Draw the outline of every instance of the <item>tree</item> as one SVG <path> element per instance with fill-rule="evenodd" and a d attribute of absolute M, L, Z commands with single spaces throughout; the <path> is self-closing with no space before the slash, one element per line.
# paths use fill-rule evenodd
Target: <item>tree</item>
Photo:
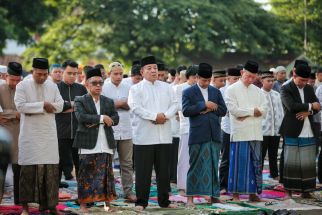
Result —
<path fill-rule="evenodd" d="M 58 62 L 67 58 L 84 59 L 90 56 L 98 56 L 111 59 L 117 58 L 128 63 L 132 60 L 139 58 L 150 53 L 155 55 L 167 63 L 184 62 L 191 62 L 191 59 L 206 56 L 210 58 L 220 58 L 224 53 L 237 51 L 242 52 L 249 52 L 255 55 L 264 57 L 268 55 L 286 53 L 290 51 L 296 51 L 286 34 L 281 33 L 281 27 L 274 15 L 262 9 L 260 5 L 250 0 L 202 0 L 198 1 L 192 0 L 169 1 L 159 0 L 95 0 L 89 1 L 85 0 L 73 1 L 64 10 L 60 9 L 60 17 L 51 24 L 38 43 L 29 48 L 24 55 L 27 60 L 35 56 L 49 57 L 53 61 Z"/>
<path fill-rule="evenodd" d="M 296 43 L 301 49 L 303 53 L 306 52 L 307 56 L 311 59 L 316 63 L 322 64 L 322 42 L 321 38 L 322 32 L 322 1 L 316 0 L 291 0 L 293 1 L 285 0 L 270 0 L 273 7 L 273 12 L 284 22 L 289 24 L 284 26 L 283 32 L 286 33 L 296 41 Z M 304 50 L 304 19 L 305 15 L 307 22 L 307 50 Z"/>
<path fill-rule="evenodd" d="M 22 1 L 16 0 L 1 0 L 0 3 L 0 55 L 2 50 L 5 46 L 6 39 L 13 39 L 22 44 L 28 44 L 32 42 L 32 36 L 36 33 L 42 33 L 45 28 L 47 23 L 54 18 L 57 14 L 57 10 L 49 4 L 46 4 L 46 1 L 38 0 L 26 0 Z"/>

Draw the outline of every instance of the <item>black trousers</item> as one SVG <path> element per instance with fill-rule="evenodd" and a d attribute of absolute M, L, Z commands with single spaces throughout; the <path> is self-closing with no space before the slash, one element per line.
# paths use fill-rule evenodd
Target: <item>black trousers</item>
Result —
<path fill-rule="evenodd" d="M 12 164 L 13 177 L 14 195 L 14 204 L 17 205 L 19 204 L 19 187 L 20 169 L 20 165 L 16 164 Z M 6 175 L 9 163 L 5 162 L 0 162 L 0 201 L 3 197 L 4 189 Z M 1 204 L 1 200 L 0 202 Z"/>
<path fill-rule="evenodd" d="M 318 179 L 321 184 L 322 182 L 322 140 L 320 139 L 318 146 L 321 149 L 317 151 L 319 152 L 318 159 Z M 322 132 L 319 134 L 321 134 L 320 136 L 322 137 Z"/>
<path fill-rule="evenodd" d="M 277 160 L 280 137 L 281 136 L 263 136 L 262 149 L 262 169 L 263 171 L 264 161 L 265 157 L 268 150 L 269 162 L 270 176 L 273 178 L 277 177 L 279 175 L 278 170 Z"/>
<path fill-rule="evenodd" d="M 169 168 L 170 178 L 170 182 L 176 183 L 177 181 L 177 173 L 178 155 L 178 151 L 180 139 L 179 137 L 173 137 L 170 151 L 170 161 Z M 170 190 L 171 192 L 171 189 Z"/>
<path fill-rule="evenodd" d="M 76 178 L 78 174 L 79 164 L 79 162 L 78 149 L 72 147 L 74 139 L 58 139 L 59 147 L 59 158 L 60 156 L 59 165 L 59 180 L 61 180 L 62 172 L 64 173 L 65 178 L 70 178 L 72 177 L 73 165 L 75 166 L 76 174 Z"/>
<path fill-rule="evenodd" d="M 226 133 L 223 130 L 222 133 L 222 156 L 220 165 L 219 169 L 220 185 L 220 189 L 224 189 L 228 190 L 228 183 L 229 167 L 229 163 L 230 145 L 230 134 Z"/>
<path fill-rule="evenodd" d="M 280 160 L 279 167 L 280 178 L 279 182 L 283 184 L 283 178 L 284 162 L 284 149 L 285 141 L 285 137 L 283 137 L 282 151 L 280 156 Z"/>
<path fill-rule="evenodd" d="M 135 205 L 143 206 L 145 208 L 148 204 L 149 195 L 150 191 L 151 180 L 153 165 L 155 170 L 156 176 L 158 199 L 159 207 L 168 207 L 170 203 L 169 198 L 168 189 L 170 185 L 169 174 L 169 162 L 170 156 L 169 152 L 170 150 L 171 144 L 156 144 L 154 145 L 135 145 L 134 149 L 135 153 L 135 176 L 136 180 L 135 187 L 136 191 L 137 201 Z"/>

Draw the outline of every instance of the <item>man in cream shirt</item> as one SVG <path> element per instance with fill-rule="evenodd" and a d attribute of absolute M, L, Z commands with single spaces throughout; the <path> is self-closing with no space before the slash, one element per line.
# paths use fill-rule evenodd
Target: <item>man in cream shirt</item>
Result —
<path fill-rule="evenodd" d="M 249 201 L 260 201 L 259 197 L 255 194 L 260 194 L 262 190 L 261 152 L 261 141 L 263 140 L 262 127 L 262 119 L 266 112 L 266 105 L 265 98 L 262 91 L 252 83 L 257 79 L 258 66 L 257 62 L 252 61 L 248 61 L 241 72 L 242 78 L 226 90 L 226 102 L 229 113 L 231 129 L 230 161 L 228 183 L 228 192 L 233 193 L 234 201 L 239 201 L 239 194 L 249 194 Z"/>

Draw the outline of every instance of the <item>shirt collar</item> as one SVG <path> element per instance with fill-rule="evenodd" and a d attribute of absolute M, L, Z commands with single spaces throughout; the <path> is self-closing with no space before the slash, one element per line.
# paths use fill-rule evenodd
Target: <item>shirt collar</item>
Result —
<path fill-rule="evenodd" d="M 208 87 L 204 89 L 205 88 L 200 87 L 199 83 L 197 83 L 198 86 L 201 91 L 208 91 Z"/>
<path fill-rule="evenodd" d="M 269 94 L 272 92 L 272 90 L 268 91 L 267 91 L 262 88 L 261 89 L 264 93 Z"/>
<path fill-rule="evenodd" d="M 153 84 L 152 82 L 145 79 L 143 79 L 143 82 L 149 85 L 150 85 L 154 86 L 158 84 L 158 80 L 156 80 Z"/>

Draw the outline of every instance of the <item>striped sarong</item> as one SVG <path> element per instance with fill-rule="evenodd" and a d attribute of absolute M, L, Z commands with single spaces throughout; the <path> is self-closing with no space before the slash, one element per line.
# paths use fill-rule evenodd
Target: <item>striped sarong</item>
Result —
<path fill-rule="evenodd" d="M 220 154 L 221 144 L 216 142 L 208 142 L 201 144 L 195 144 L 189 145 L 189 163 L 190 165 L 187 176 L 187 188 L 186 192 L 187 196 L 204 195 L 215 197 L 219 197 L 220 193 L 220 186 L 218 174 L 219 156 Z"/>
<path fill-rule="evenodd" d="M 284 156 L 284 161 L 283 182 L 285 190 L 304 192 L 310 192 L 316 189 L 316 164 L 315 160 L 316 156 L 316 144 L 314 138 L 291 138 L 285 137 Z"/>
<path fill-rule="evenodd" d="M 231 142 L 230 147 L 230 162 L 229 167 L 228 188 L 228 192 L 232 193 L 245 194 L 260 194 L 262 191 L 262 185 L 261 154 L 261 141 L 243 141 L 241 142 Z"/>

